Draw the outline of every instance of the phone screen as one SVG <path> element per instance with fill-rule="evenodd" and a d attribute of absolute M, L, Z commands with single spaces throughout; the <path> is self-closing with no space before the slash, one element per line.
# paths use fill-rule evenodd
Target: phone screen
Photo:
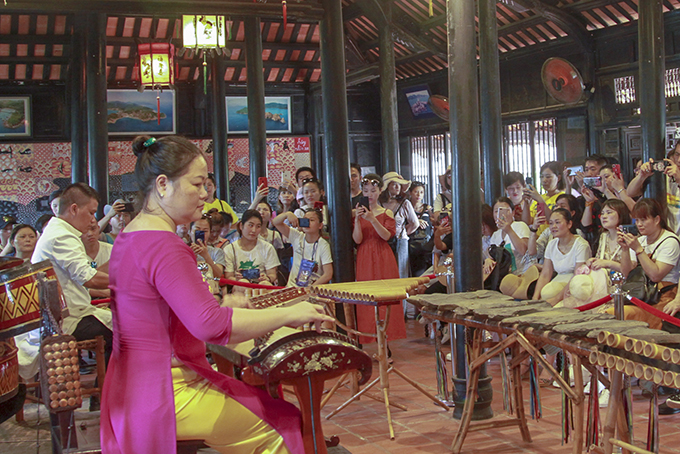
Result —
<path fill-rule="evenodd" d="M 308 227 L 310 226 L 310 222 L 309 218 L 298 218 L 299 226 L 302 227 Z"/>
<path fill-rule="evenodd" d="M 573 167 L 568 167 L 569 171 L 569 175 L 576 175 L 577 172 L 581 172 L 583 171 L 583 167 L 581 166 L 571 166 Z"/>
<path fill-rule="evenodd" d="M 367 209 L 369 209 L 369 198 L 365 196 L 364 196 L 360 198 L 359 205 L 363 206 Z"/>
<path fill-rule="evenodd" d="M 205 232 L 203 231 L 198 231 L 198 230 L 194 232 L 195 241 L 197 242 L 200 240 L 205 243 Z"/>

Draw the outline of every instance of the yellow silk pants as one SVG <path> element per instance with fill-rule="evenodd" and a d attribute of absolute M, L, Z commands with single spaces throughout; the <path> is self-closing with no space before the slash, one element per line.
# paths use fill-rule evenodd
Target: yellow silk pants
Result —
<path fill-rule="evenodd" d="M 216 387 L 186 366 L 172 367 L 176 419 L 178 440 L 204 440 L 207 445 L 221 453 L 240 454 L 290 454 L 282 437 L 271 427 L 235 400 L 226 395 Z"/>

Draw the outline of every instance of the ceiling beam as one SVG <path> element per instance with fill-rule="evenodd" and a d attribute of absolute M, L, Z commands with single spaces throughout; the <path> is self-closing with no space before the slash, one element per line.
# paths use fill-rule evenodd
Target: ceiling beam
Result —
<path fill-rule="evenodd" d="M 585 24 L 575 16 L 564 10 L 547 4 L 540 0 L 513 0 L 518 4 L 526 8 L 530 9 L 533 13 L 553 22 L 568 34 L 579 46 L 585 52 L 592 52 L 594 48 L 594 43 L 592 35 L 588 31 Z"/>
<path fill-rule="evenodd" d="M 292 61 L 288 62 L 284 61 L 271 61 L 267 60 L 263 62 L 263 68 L 300 68 L 315 69 L 320 68 L 320 63 L 311 61 Z M 133 58 L 121 59 L 107 59 L 107 66 L 133 66 L 138 61 Z M 176 59 L 175 61 L 180 67 L 193 66 L 197 65 L 199 61 L 198 59 Z M 225 60 L 225 66 L 228 67 L 242 68 L 246 66 L 245 60 Z M 0 57 L 0 62 L 1 64 L 3 59 L 15 59 L 18 57 Z M 42 63 L 42 60 L 38 61 L 36 57 L 32 57 L 34 63 Z"/>
<path fill-rule="evenodd" d="M 63 13 L 84 11 L 105 13 L 114 12 L 118 15 L 134 15 L 145 14 L 149 15 L 168 14 L 185 14 L 189 12 L 193 14 L 222 14 L 234 17 L 260 17 L 264 19 L 282 19 L 283 15 L 281 4 L 271 3 L 235 3 L 222 0 L 68 0 L 11 0 L 8 6 L 0 8 L 0 13 L 39 12 L 45 13 L 54 12 Z M 294 21 L 298 20 L 305 21 L 317 22 L 323 19 L 324 11 L 322 7 L 310 4 L 290 2 L 287 6 L 287 12 L 289 20 Z"/>

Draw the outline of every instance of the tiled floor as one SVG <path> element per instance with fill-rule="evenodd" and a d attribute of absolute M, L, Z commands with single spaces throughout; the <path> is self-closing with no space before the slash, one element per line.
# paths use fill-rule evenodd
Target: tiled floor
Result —
<path fill-rule="evenodd" d="M 395 440 L 389 440 L 384 404 L 365 397 L 348 407 L 329 421 L 323 420 L 325 436 L 338 435 L 342 446 L 354 454 L 375 454 L 448 453 L 459 423 L 447 412 L 432 404 L 426 397 L 395 375 L 390 376 L 390 394 L 392 401 L 408 406 L 408 412 L 393 407 L 392 412 L 396 436 Z M 561 426 L 561 392 L 554 388 L 541 388 L 543 418 L 538 421 L 528 420 L 533 443 L 523 443 L 518 428 L 512 427 L 485 430 L 468 434 L 463 447 L 463 453 L 486 453 L 503 454 L 518 453 L 563 454 L 572 453 L 572 444 L 560 444 Z M 433 341 L 422 336 L 422 326 L 413 321 L 408 322 L 409 339 L 391 343 L 395 366 L 433 393 L 436 392 Z M 26 422 L 19 424 L 12 419 L 0 425 L 0 453 L 7 454 L 50 453 L 50 445 L 46 411 L 41 409 L 39 423 L 35 405 L 27 405 Z M 660 416 L 660 453 L 680 453 L 680 414 L 672 416 Z M 639 388 L 633 388 L 634 412 L 634 433 L 637 446 L 644 447 L 647 428 L 648 401 L 641 396 Z M 489 374 L 493 377 L 494 399 L 492 405 L 495 416 L 491 421 L 501 421 L 504 417 L 499 364 L 497 358 L 489 363 Z M 89 413 L 82 408 L 78 413 L 78 425 L 86 437 L 96 440 L 96 413 Z M 322 411 L 324 416 L 350 397 L 347 389 L 341 388 Z M 528 382 L 525 382 L 525 402 L 528 398 Z M 369 353 L 375 350 L 374 344 L 365 347 Z M 607 409 L 601 409 L 601 419 L 605 417 Z"/>

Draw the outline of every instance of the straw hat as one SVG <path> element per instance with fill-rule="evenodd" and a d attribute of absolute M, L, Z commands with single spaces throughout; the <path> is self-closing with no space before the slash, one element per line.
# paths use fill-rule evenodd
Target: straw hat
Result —
<path fill-rule="evenodd" d="M 506 275 L 501 282 L 499 289 L 502 293 L 508 296 L 511 296 L 516 299 L 525 300 L 530 298 L 534 291 L 536 282 L 541 274 L 536 266 L 531 266 L 522 276 L 518 276 L 511 274 Z"/>
<path fill-rule="evenodd" d="M 386 190 L 391 182 L 396 182 L 400 184 L 402 193 L 408 191 L 411 184 L 411 180 L 406 180 L 400 175 L 396 172 L 387 172 L 383 177 L 383 184 L 382 191 Z"/>
<path fill-rule="evenodd" d="M 571 279 L 568 285 L 563 302 L 564 307 L 573 308 L 595 301 L 609 294 L 607 272 L 603 269 L 598 270 L 593 270 L 588 274 L 577 274 Z"/>
<path fill-rule="evenodd" d="M 450 175 L 452 171 L 450 164 L 447 168 L 446 172 L 442 175 L 439 175 L 438 178 L 440 184 L 442 188 L 446 188 L 447 184 L 446 177 L 447 179 L 447 175 Z"/>

